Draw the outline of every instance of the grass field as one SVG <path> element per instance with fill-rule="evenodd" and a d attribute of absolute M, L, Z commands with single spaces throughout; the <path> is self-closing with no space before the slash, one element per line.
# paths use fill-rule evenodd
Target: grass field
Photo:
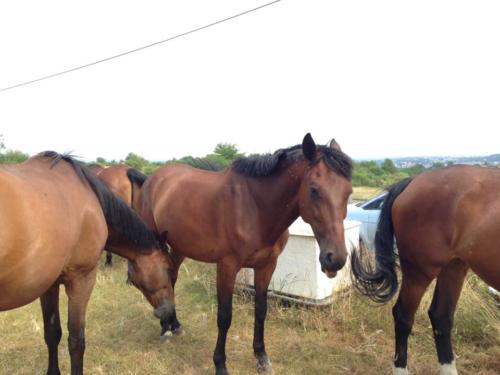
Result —
<path fill-rule="evenodd" d="M 353 202 L 357 202 L 365 200 L 372 197 L 376 195 L 382 191 L 382 189 L 371 187 L 355 187 L 351 198 Z"/>
<path fill-rule="evenodd" d="M 87 316 L 85 368 L 88 374 L 213 374 L 212 353 L 216 337 L 216 310 L 213 266 L 189 261 L 182 265 L 177 298 L 179 317 L 185 328 L 185 333 L 167 343 L 159 343 L 159 326 L 148 303 L 135 288 L 125 285 L 126 263 L 117 258 L 113 269 L 100 268 L 96 287 L 90 302 Z M 267 349 L 273 363 L 275 374 L 389 374 L 392 354 L 392 320 L 389 306 L 378 307 L 352 292 L 348 291 L 336 297 L 333 305 L 324 308 L 286 307 L 274 300 L 270 300 L 266 331 Z M 491 375 L 500 373 L 500 312 L 487 292 L 485 286 L 474 277 L 469 277 L 457 311 L 454 340 L 460 374 L 474 374 Z M 46 350 L 43 338 L 43 328 L 39 302 L 0 314 L 0 374 L 45 374 Z M 228 365 L 233 374 L 256 374 L 252 350 L 253 318 L 253 304 L 251 296 L 240 292 L 235 295 L 233 321 L 227 344 Z M 413 334 L 410 339 L 410 354 L 409 365 L 413 374 L 437 374 L 437 364 L 430 325 L 425 312 L 431 297 L 427 295 L 418 314 Z M 66 342 L 67 333 L 63 325 L 63 337 L 60 347 L 61 372 L 69 374 L 69 359 Z M 66 321 L 66 298 L 61 298 L 62 322 Z"/>
<path fill-rule="evenodd" d="M 185 333 L 164 344 L 159 342 L 159 322 L 153 317 L 152 309 L 137 289 L 125 284 L 127 263 L 115 256 L 115 265 L 110 270 L 100 266 L 97 282 L 88 309 L 86 335 L 85 369 L 87 374 L 213 374 L 212 354 L 217 334 L 216 323 L 215 266 L 186 261 L 181 268 L 177 291 L 178 316 L 185 329 Z M 335 296 L 332 306 L 320 308 L 285 306 L 274 300 L 270 300 L 266 330 L 266 345 L 276 374 L 390 374 L 393 351 L 392 304 L 379 307 L 350 290 Z M 500 374 L 500 311 L 486 291 L 486 286 L 474 276 L 469 275 L 458 308 L 453 334 L 459 374 L 489 375 Z M 0 374 L 45 374 L 47 361 L 41 313 L 38 301 L 25 307 L 0 314 Z M 252 348 L 253 322 L 253 299 L 248 294 L 237 292 L 233 304 L 233 324 L 229 332 L 227 346 L 228 367 L 232 374 L 256 374 Z M 409 366 L 412 374 L 438 374 L 438 368 L 430 324 L 426 313 L 432 293 L 428 293 L 421 305 L 409 344 Z M 63 338 L 59 349 L 62 374 L 69 374 L 69 357 L 67 353 L 66 298 L 61 288 L 61 308 L 63 327 Z"/>

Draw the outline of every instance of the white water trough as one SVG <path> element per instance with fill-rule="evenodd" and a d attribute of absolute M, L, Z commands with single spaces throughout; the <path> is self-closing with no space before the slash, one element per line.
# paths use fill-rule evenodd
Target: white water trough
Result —
<path fill-rule="evenodd" d="M 291 300 L 306 304 L 322 305 L 331 303 L 333 293 L 346 287 L 350 286 L 349 259 L 343 269 L 338 272 L 336 278 L 330 279 L 321 271 L 321 266 L 319 262 L 319 246 L 309 225 L 299 218 L 289 227 L 290 235 L 287 245 L 280 256 L 269 287 L 269 293 L 280 298 Z M 349 252 L 359 243 L 359 222 L 344 220 L 346 246 Z M 240 271 L 237 277 L 237 285 L 244 288 L 253 288 L 253 270 L 244 268 Z"/>

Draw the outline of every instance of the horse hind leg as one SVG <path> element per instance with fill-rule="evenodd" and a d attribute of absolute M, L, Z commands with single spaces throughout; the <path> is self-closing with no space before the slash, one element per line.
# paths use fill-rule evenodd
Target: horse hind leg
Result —
<path fill-rule="evenodd" d="M 421 299 L 432 279 L 422 276 L 422 274 L 417 274 L 402 266 L 403 276 L 401 289 L 396 303 L 392 310 L 394 320 L 395 334 L 395 351 L 393 375 L 404 375 L 408 374 L 407 365 L 407 351 L 408 337 L 411 332 L 414 320 L 414 317 L 420 303 Z"/>
<path fill-rule="evenodd" d="M 58 361 L 58 347 L 62 334 L 60 322 L 59 307 L 59 284 L 54 284 L 51 288 L 40 297 L 44 323 L 44 337 L 48 350 L 48 359 L 49 357 L 47 375 L 59 375 L 60 371 Z"/>
<path fill-rule="evenodd" d="M 451 333 L 454 314 L 468 268 L 463 262 L 458 259 L 449 263 L 440 273 L 437 280 L 431 305 L 428 314 L 431 321 L 440 368 L 440 375 L 455 375 L 457 374 L 452 347 L 451 338 Z"/>
<path fill-rule="evenodd" d="M 68 347 L 70 355 L 71 365 L 71 375 L 79 375 L 83 374 L 83 360 L 85 348 L 85 320 L 86 310 L 91 293 L 95 283 L 97 268 L 94 268 L 90 273 L 84 276 L 76 276 L 65 283 L 66 291 L 68 298 Z"/>
<path fill-rule="evenodd" d="M 106 255 L 105 264 L 106 267 L 111 267 L 112 265 L 112 253 L 110 251 L 106 251 Z"/>

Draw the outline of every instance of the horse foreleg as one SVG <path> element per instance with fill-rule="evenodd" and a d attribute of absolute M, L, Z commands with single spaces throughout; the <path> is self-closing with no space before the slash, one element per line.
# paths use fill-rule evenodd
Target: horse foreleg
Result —
<path fill-rule="evenodd" d="M 438 277 L 431 305 L 428 312 L 432 325 L 436 348 L 440 365 L 440 371 L 441 375 L 457 375 L 452 347 L 451 338 L 451 333 L 454 314 L 468 268 L 463 262 L 457 259 L 448 264 L 441 272 Z"/>
<path fill-rule="evenodd" d="M 60 371 L 58 363 L 58 347 L 62 334 L 60 322 L 59 307 L 59 284 L 54 284 L 51 288 L 40 297 L 44 323 L 44 337 L 48 350 L 48 366 L 47 375 L 59 375 Z"/>
<path fill-rule="evenodd" d="M 396 303 L 392 310 L 394 319 L 395 333 L 395 347 L 394 370 L 394 375 L 401 375 L 408 374 L 407 365 L 407 349 L 408 337 L 411 331 L 414 320 L 415 313 L 420 303 L 421 299 L 432 279 L 426 277 L 421 274 L 417 275 L 409 270 L 406 272 L 403 266 L 403 276 L 401 289 Z"/>
<path fill-rule="evenodd" d="M 273 273 L 276 267 L 276 259 L 275 259 L 263 268 L 255 269 L 254 272 L 255 302 L 255 312 L 254 335 L 253 344 L 254 354 L 257 359 L 257 371 L 260 373 L 264 372 L 271 373 L 273 368 L 265 350 L 264 335 L 264 325 L 267 313 L 267 291 Z"/>
<path fill-rule="evenodd" d="M 175 285 L 178 277 L 178 273 L 181 265 L 185 258 L 184 256 L 177 254 L 174 252 L 173 256 L 172 256 L 174 268 L 172 278 L 172 287 L 175 292 Z M 173 335 L 182 333 L 182 327 L 180 323 L 177 319 L 175 309 L 172 318 L 172 325 L 171 327 Z"/>
<path fill-rule="evenodd" d="M 87 305 L 95 282 L 97 268 L 84 276 L 78 276 L 65 283 L 66 288 L 66 292 L 68 296 L 68 346 L 71 362 L 71 375 L 78 375 L 83 374 L 83 359 L 85 348 L 85 317 Z"/>
<path fill-rule="evenodd" d="M 228 375 L 229 373 L 226 367 L 226 358 L 225 349 L 227 334 L 231 324 L 232 316 L 232 298 L 237 271 L 241 268 L 237 263 L 237 262 L 231 259 L 232 260 L 222 261 L 217 264 L 217 287 L 218 309 L 217 318 L 218 332 L 218 336 L 215 350 L 214 351 L 213 359 L 216 369 L 216 375 Z"/>
<path fill-rule="evenodd" d="M 178 320 L 176 316 L 176 312 L 174 309 L 173 313 L 169 319 L 163 320 L 160 321 L 161 329 L 161 341 L 168 337 L 170 331 L 174 335 L 178 335 L 182 333 L 182 326 Z M 173 271 L 171 279 L 172 283 L 172 287 L 175 291 L 175 286 L 178 276 L 178 272 L 181 265 L 185 258 L 185 257 L 174 252 L 172 255 Z"/>

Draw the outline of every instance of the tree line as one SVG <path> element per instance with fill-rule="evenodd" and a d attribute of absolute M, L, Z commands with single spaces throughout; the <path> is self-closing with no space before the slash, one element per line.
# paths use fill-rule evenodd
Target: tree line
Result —
<path fill-rule="evenodd" d="M 110 166 L 114 164 L 123 163 L 140 170 L 146 174 L 150 174 L 156 169 L 168 163 L 174 162 L 187 164 L 197 167 L 204 166 L 211 166 L 215 169 L 222 169 L 230 165 L 235 159 L 245 155 L 238 150 L 236 145 L 228 143 L 218 143 L 212 152 L 201 158 L 189 156 L 185 156 L 179 159 L 173 159 L 161 162 L 155 161 L 150 161 L 137 154 L 131 152 L 122 160 L 108 160 L 102 157 L 97 157 L 94 163 L 104 166 Z M 410 168 L 397 168 L 391 159 L 385 159 L 382 163 L 374 161 L 354 161 L 353 176 L 353 186 L 386 187 L 404 178 L 413 176 L 418 174 L 427 169 L 421 165 L 416 165 Z M 0 164 L 10 164 L 19 163 L 29 158 L 28 154 L 18 150 L 6 149 L 3 138 L 0 134 Z M 441 165 L 435 165 L 431 168 L 441 167 Z"/>

